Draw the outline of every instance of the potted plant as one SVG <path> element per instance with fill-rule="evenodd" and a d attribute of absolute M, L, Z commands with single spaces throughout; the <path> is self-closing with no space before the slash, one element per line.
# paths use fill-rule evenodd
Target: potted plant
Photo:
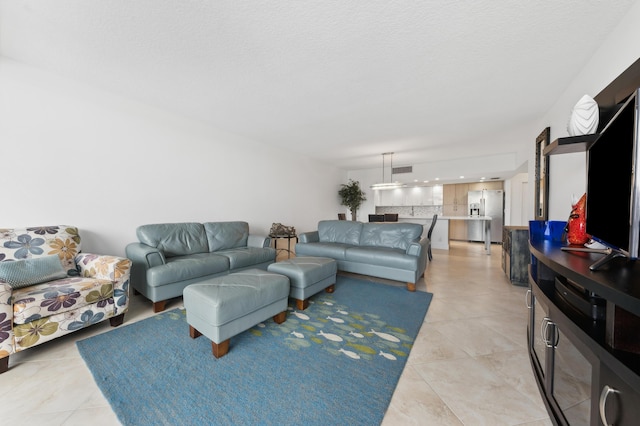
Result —
<path fill-rule="evenodd" d="M 341 184 L 341 188 L 338 192 L 341 199 L 341 205 L 347 206 L 351 212 L 352 220 L 356 222 L 356 214 L 358 209 L 361 205 L 366 199 L 365 192 L 361 189 L 359 181 L 354 181 L 350 179 L 348 184 Z"/>

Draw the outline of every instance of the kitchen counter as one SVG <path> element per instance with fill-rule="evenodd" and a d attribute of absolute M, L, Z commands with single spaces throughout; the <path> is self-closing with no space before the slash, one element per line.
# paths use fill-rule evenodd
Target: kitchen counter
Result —
<path fill-rule="evenodd" d="M 449 220 L 480 221 L 484 221 L 485 233 L 485 248 L 487 256 L 491 254 L 491 222 L 492 218 L 489 216 L 475 216 L 438 216 L 437 221 L 432 233 L 431 243 L 433 249 L 440 249 L 449 250 Z M 409 216 L 400 216 L 397 220 L 404 222 L 410 222 L 423 224 L 425 228 L 423 236 L 426 236 L 432 220 L 432 216 L 427 217 Z"/>
<path fill-rule="evenodd" d="M 474 215 L 476 216 L 438 216 L 438 220 L 470 220 L 491 221 L 493 218 L 489 216 L 480 216 Z M 429 222 L 432 220 L 432 216 L 428 217 L 408 216 L 400 216 L 399 219 L 410 220 L 414 219 L 419 220 L 425 220 Z"/>

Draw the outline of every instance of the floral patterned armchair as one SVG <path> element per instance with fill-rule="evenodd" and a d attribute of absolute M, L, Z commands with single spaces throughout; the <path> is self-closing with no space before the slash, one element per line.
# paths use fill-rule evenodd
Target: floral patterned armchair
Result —
<path fill-rule="evenodd" d="M 81 253 L 81 240 L 77 227 L 60 225 L 19 229 L 0 229 L 0 263 L 17 262 L 11 265 L 0 265 L 0 374 L 8 370 L 9 356 L 15 353 L 108 319 L 113 327 L 122 324 L 129 301 L 129 281 L 131 262 L 128 258 Z M 14 282 L 15 276 L 7 275 L 6 270 L 31 262 L 42 262 L 38 258 L 56 259 L 51 255 L 58 255 L 62 267 L 56 279 L 35 284 Z"/>

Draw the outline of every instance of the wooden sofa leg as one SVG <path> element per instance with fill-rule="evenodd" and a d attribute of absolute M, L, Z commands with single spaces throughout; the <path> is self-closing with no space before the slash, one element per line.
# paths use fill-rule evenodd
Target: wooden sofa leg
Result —
<path fill-rule="evenodd" d="M 5 358 L 0 359 L 0 374 L 4 373 L 4 372 L 8 371 L 9 357 L 10 356 L 3 357 Z"/>
<path fill-rule="evenodd" d="M 153 311 L 154 313 L 158 313 L 164 311 L 166 304 L 166 300 L 163 301 L 153 302 Z"/>
<path fill-rule="evenodd" d="M 416 290 L 416 284 L 414 283 L 408 282 L 407 285 L 407 290 L 411 292 L 415 292 Z"/>
<path fill-rule="evenodd" d="M 282 311 L 273 317 L 274 322 L 278 323 L 276 324 L 281 324 L 286 321 L 286 311 Z"/>
<path fill-rule="evenodd" d="M 108 320 L 110 320 L 110 324 L 112 327 L 116 327 L 121 325 L 123 323 L 124 319 L 124 313 L 121 314 L 113 317 L 112 317 Z"/>
<path fill-rule="evenodd" d="M 328 293 L 334 293 L 335 289 L 335 284 L 333 284 L 325 288 L 325 292 Z"/>
<path fill-rule="evenodd" d="M 212 341 L 212 352 L 215 358 L 219 358 L 227 354 L 229 349 L 230 338 L 218 344 Z"/>
<path fill-rule="evenodd" d="M 307 299 L 304 300 L 296 299 L 296 306 L 298 310 L 305 310 L 309 305 L 309 300 Z"/>

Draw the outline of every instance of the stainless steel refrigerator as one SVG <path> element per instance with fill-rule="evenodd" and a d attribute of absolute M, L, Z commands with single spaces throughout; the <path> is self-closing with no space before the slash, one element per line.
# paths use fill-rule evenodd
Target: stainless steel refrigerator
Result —
<path fill-rule="evenodd" d="M 502 242 L 502 233 L 504 222 L 504 190 L 483 190 L 479 191 L 468 191 L 468 215 L 490 216 L 492 218 L 491 223 L 491 242 L 496 243 Z M 477 221 L 468 221 L 468 232 L 467 237 L 469 241 L 485 241 L 484 230 L 484 222 L 479 220 Z"/>

